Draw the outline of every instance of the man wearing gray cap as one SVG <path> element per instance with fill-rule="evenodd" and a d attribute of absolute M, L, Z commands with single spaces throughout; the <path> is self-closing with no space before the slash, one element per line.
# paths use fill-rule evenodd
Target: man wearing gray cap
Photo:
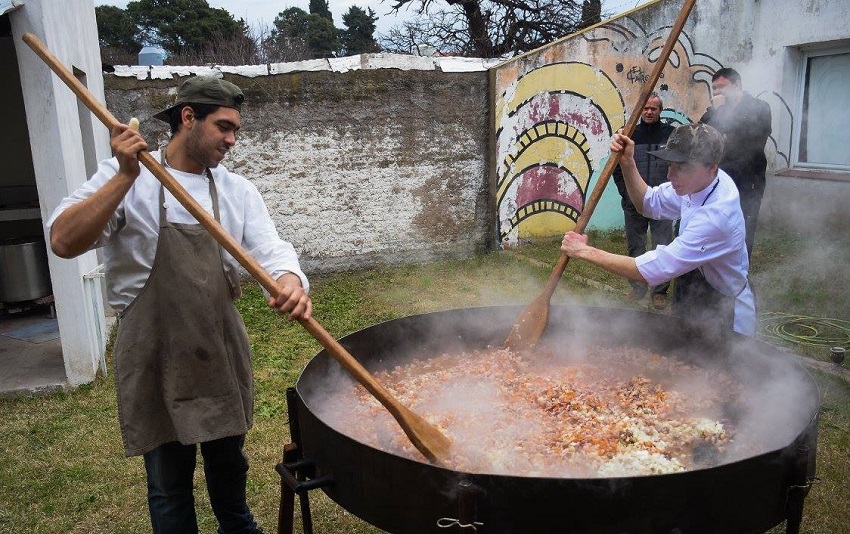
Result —
<path fill-rule="evenodd" d="M 243 451 L 245 435 L 252 425 L 253 381 L 249 339 L 233 302 L 240 294 L 238 264 L 136 158 L 148 145 L 136 130 L 121 124 L 111 131 L 113 158 L 101 162 L 94 176 L 58 206 L 48 223 L 52 251 L 66 259 L 103 246 L 109 304 L 119 313 L 119 327 L 114 350 L 119 419 L 126 456 L 143 455 L 147 474 L 148 502 L 154 533 L 198 533 L 193 492 L 196 449 L 200 445 L 211 506 L 222 533 L 261 533 L 246 502 L 247 460 Z M 179 88 L 176 104 L 154 116 L 171 124 L 172 137 L 164 149 L 152 153 L 181 185 L 279 282 L 279 297 L 269 299 L 270 308 L 294 318 L 308 318 L 312 310 L 307 281 L 292 245 L 280 238 L 255 185 L 219 164 L 236 141 L 241 122 L 242 91 L 234 84 L 215 78 L 198 76 L 187 79 Z"/>
<path fill-rule="evenodd" d="M 669 245 L 659 247 L 635 258 L 609 253 L 587 245 L 587 236 L 569 232 L 563 238 L 561 250 L 571 257 L 585 260 L 625 278 L 653 285 L 675 278 L 672 311 L 677 314 L 702 326 L 709 325 L 732 329 L 745 335 L 754 335 L 756 326 L 755 300 L 747 279 L 749 263 L 745 239 L 745 225 L 735 182 L 717 166 L 723 153 L 723 137 L 716 129 L 704 124 L 680 125 L 671 135 L 665 148 L 649 153 L 668 162 L 668 182 L 656 187 L 649 187 L 640 176 L 634 161 L 634 142 L 622 134 L 615 134 L 611 146 L 612 152 L 622 152 L 620 164 L 630 198 L 641 214 L 654 219 L 681 220 L 678 234 Z"/>

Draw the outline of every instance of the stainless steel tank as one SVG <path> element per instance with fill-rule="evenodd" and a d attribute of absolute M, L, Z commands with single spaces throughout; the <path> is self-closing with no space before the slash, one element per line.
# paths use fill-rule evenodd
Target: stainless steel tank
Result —
<path fill-rule="evenodd" d="M 37 299 L 50 295 L 52 291 L 45 243 L 43 238 L 38 237 L 8 239 L 0 242 L 0 302 L 6 303 L 28 301 Z"/>

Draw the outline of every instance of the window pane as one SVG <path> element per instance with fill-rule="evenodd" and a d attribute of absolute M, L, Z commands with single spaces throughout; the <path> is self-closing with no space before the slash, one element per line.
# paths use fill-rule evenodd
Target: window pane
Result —
<path fill-rule="evenodd" d="M 847 143 L 845 132 L 850 122 L 850 59 L 850 53 L 810 57 L 807 66 L 807 80 L 800 150 L 800 161 L 813 164 L 850 166 L 850 150 Z"/>

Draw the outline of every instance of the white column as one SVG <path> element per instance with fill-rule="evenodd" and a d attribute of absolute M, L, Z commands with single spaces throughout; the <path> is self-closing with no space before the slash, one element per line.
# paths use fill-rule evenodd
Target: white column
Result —
<path fill-rule="evenodd" d="M 97 99 L 104 101 L 103 83 L 92 0 L 67 0 L 60 2 L 45 0 L 27 0 L 23 6 L 9 13 L 17 53 L 42 219 L 46 222 L 59 201 L 87 179 L 77 98 L 65 85 L 20 38 L 26 31 L 35 34 L 67 68 L 85 73 L 88 86 Z M 53 288 L 67 380 L 71 387 L 94 380 L 102 354 L 102 338 L 105 323 L 100 285 L 87 282 L 83 277 L 98 266 L 95 252 L 90 252 L 71 260 L 61 259 L 49 252 L 48 260 Z M 109 155 L 108 131 L 94 120 L 94 137 L 98 159 Z"/>

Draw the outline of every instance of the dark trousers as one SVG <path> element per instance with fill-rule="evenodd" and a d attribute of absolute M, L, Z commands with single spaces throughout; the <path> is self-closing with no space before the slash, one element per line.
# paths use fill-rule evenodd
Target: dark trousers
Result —
<path fill-rule="evenodd" d="M 625 233 L 628 255 L 633 258 L 645 253 L 647 249 L 647 230 L 651 232 L 653 248 L 659 245 L 669 245 L 673 239 L 673 221 L 649 219 L 639 214 L 630 203 L 628 207 L 624 206 Z M 633 280 L 629 280 L 635 294 L 642 296 L 647 292 L 647 285 Z M 666 294 L 670 285 L 669 281 L 652 287 L 651 294 Z"/>
<path fill-rule="evenodd" d="M 162 445 L 144 455 L 144 461 L 147 474 L 148 497 L 149 507 L 154 534 L 194 534 L 198 532 L 193 493 L 193 478 L 196 462 L 197 445 L 182 445 L 176 441 Z M 200 444 L 204 470 L 211 506 L 219 524 L 218 534 L 254 534 L 260 532 L 246 502 L 246 487 L 248 463 L 243 451 L 244 439 L 243 435 L 224 438 Z"/>
<path fill-rule="evenodd" d="M 749 257 L 751 257 L 755 236 L 757 224 L 757 220 L 764 192 L 764 190 L 756 188 L 750 189 L 739 189 L 740 201 L 745 221 L 746 239 L 746 245 Z"/>

